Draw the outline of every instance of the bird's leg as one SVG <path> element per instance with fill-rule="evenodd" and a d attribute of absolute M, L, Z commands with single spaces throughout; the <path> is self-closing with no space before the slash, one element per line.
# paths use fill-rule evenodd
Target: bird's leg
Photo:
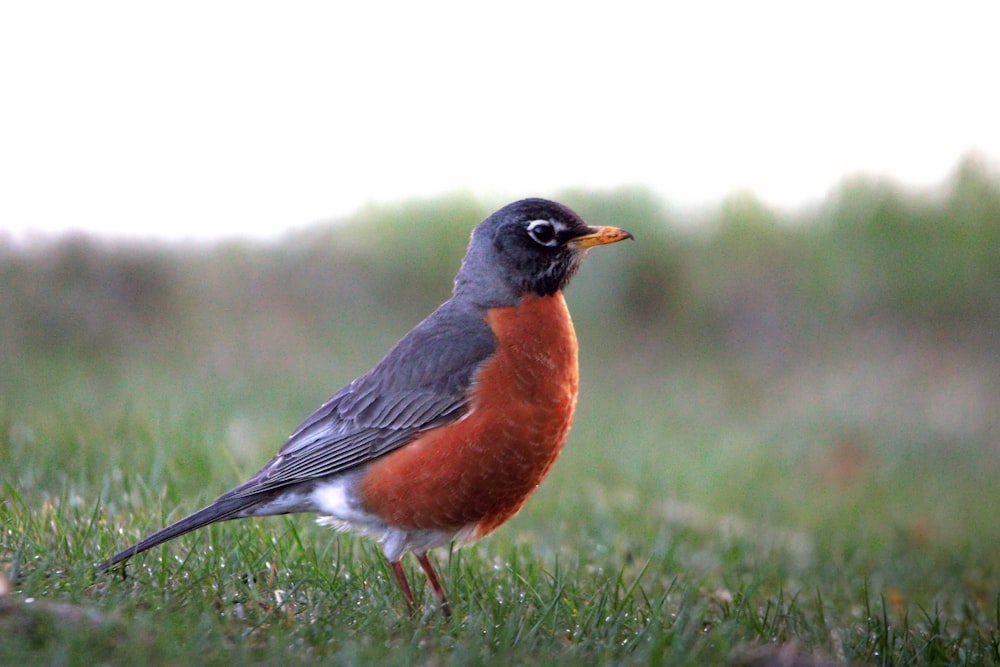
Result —
<path fill-rule="evenodd" d="M 438 579 L 432 564 L 426 552 L 420 554 L 416 554 L 418 560 L 436 596 L 439 600 L 442 613 L 447 617 L 451 616 L 450 607 L 444 590 Z"/>
<path fill-rule="evenodd" d="M 415 599 L 407 579 L 400 560 L 390 561 L 389 564 L 399 586 L 407 599 L 409 607 L 412 613 L 416 606 Z"/>

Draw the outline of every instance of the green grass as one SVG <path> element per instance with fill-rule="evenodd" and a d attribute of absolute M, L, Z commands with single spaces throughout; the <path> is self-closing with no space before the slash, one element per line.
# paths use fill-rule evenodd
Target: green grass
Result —
<path fill-rule="evenodd" d="M 828 660 L 881 664 L 992 664 L 1000 660 L 996 463 L 984 464 L 983 451 L 924 443 L 901 453 L 899 443 L 875 444 L 860 453 L 851 446 L 824 442 L 825 423 L 770 425 L 697 413 L 682 392 L 662 393 L 618 375 L 585 355 L 584 396 L 571 442 L 551 477 L 517 518 L 474 547 L 436 555 L 455 613 L 450 622 L 440 615 L 414 561 L 406 562 L 423 608 L 411 615 L 375 545 L 315 526 L 308 517 L 241 521 L 211 527 L 134 559 L 125 576 L 96 574 L 93 565 L 135 539 L 206 503 L 262 463 L 297 418 L 296 406 L 266 402 L 271 386 L 249 403 L 194 386 L 133 360 L 127 365 L 132 383 L 115 384 L 116 372 L 107 370 L 101 395 L 86 391 L 97 374 L 68 363 L 49 368 L 48 392 L 10 393 L 3 416 L 0 566 L 10 588 L 0 602 L 0 664 L 305 664 L 320 661 L 339 664 L 747 664 L 786 651 Z M 718 391 L 710 366 L 665 380 L 699 396 Z M 249 411 L 260 442 L 250 454 L 238 448 Z M 137 378 L 160 378 L 143 386 Z"/>

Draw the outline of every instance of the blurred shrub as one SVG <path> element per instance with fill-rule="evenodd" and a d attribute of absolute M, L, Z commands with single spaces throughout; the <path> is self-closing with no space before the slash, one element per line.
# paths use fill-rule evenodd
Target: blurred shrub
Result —
<path fill-rule="evenodd" d="M 570 291 L 575 316 L 596 334 L 675 347 L 680 355 L 698 347 L 774 360 L 803 349 L 811 339 L 875 318 L 905 327 L 961 325 L 989 332 L 1000 326 L 1000 180 L 981 160 L 965 159 L 938 193 L 908 192 L 882 179 L 849 178 L 820 207 L 795 213 L 778 213 L 747 193 L 735 193 L 695 225 L 691 215 L 674 211 L 646 190 L 635 188 L 606 192 L 567 191 L 557 196 L 595 224 L 614 224 L 633 231 L 637 242 L 615 251 L 594 252 Z M 229 242 L 204 246 L 152 245 L 99 241 L 77 236 L 21 249 L 0 247 L 0 352 L 7 360 L 23 352 L 69 351 L 114 352 L 159 348 L 233 350 L 236 358 L 283 358 L 294 345 L 308 353 L 326 348 L 335 336 L 362 333 L 365 342 L 384 350 L 384 324 L 391 319 L 404 331 L 446 297 L 472 227 L 495 207 L 466 195 L 369 207 L 347 220 L 300 231 L 276 243 Z"/>
<path fill-rule="evenodd" d="M 150 246 L 116 247 L 81 236 L 72 236 L 54 245 L 20 252 L 7 251 L 0 254 L 0 311 L 3 321 L 0 337 L 0 351 L 11 353 L 21 350 L 41 350 L 68 346 L 79 351 L 118 348 L 128 343 L 148 339 L 160 324 L 174 315 L 174 298 L 178 278 L 170 252 Z"/>
<path fill-rule="evenodd" d="M 816 271 L 814 286 L 825 290 L 840 311 L 945 325 L 959 321 L 988 324 L 1000 321 L 1000 305 L 997 288 L 1000 284 L 1000 183 L 982 162 L 969 158 L 961 163 L 941 194 L 913 193 L 885 181 L 857 178 L 846 181 L 822 207 L 812 230 L 815 237 L 809 257 Z"/>
<path fill-rule="evenodd" d="M 326 231 L 331 238 L 330 249 L 336 252 L 346 252 L 357 258 L 358 277 L 369 285 L 378 301 L 421 318 L 450 295 L 453 278 L 466 249 L 472 228 L 492 210 L 469 195 L 453 195 L 432 200 L 411 200 L 396 204 L 372 205 L 362 210 L 347 225 L 338 225 Z"/>

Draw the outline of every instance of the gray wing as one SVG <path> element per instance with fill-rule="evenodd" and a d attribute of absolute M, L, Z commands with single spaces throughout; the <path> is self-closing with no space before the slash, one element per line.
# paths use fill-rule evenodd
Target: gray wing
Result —
<path fill-rule="evenodd" d="M 468 411 L 469 390 L 477 370 L 495 351 L 496 342 L 482 309 L 450 300 L 444 304 L 400 341 L 373 370 L 338 391 L 296 429 L 272 460 L 252 478 L 219 498 L 247 497 L 349 470 L 406 444 L 423 431 L 458 420 Z"/>

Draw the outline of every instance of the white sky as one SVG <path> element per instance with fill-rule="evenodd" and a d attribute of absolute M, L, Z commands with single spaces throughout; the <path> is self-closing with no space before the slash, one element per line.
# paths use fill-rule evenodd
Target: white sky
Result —
<path fill-rule="evenodd" d="M 512 199 L 578 186 L 605 188 L 628 184 L 646 185 L 677 205 L 711 203 L 737 188 L 749 188 L 772 205 L 795 206 L 820 198 L 847 173 L 868 172 L 918 186 L 940 183 L 965 153 L 975 150 L 995 164 L 1000 155 L 1000 6 L 992 2 L 631 2 L 337 2 L 89 1 L 60 2 L 0 0 L 0 234 L 74 229 L 157 237 L 265 236 L 351 212 L 368 202 L 432 196 L 457 190 Z"/>

